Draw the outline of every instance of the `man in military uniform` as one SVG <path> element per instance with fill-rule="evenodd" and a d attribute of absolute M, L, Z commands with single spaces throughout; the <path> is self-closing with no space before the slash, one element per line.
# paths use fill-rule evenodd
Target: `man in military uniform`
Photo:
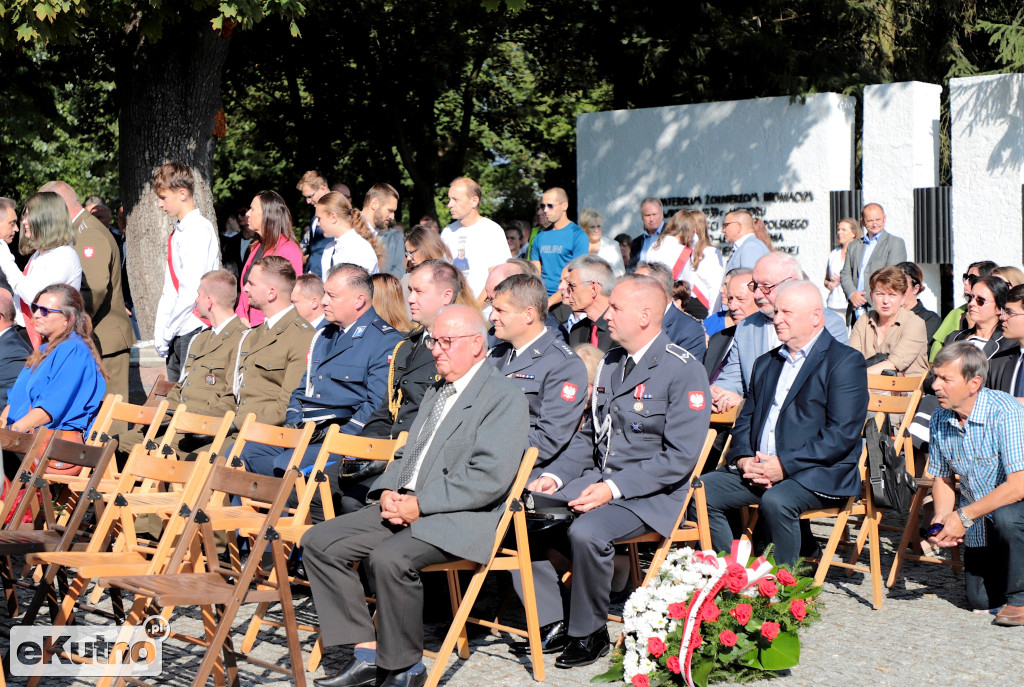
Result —
<path fill-rule="evenodd" d="M 312 464 L 322 445 L 322 439 L 330 425 L 338 425 L 341 433 L 358 434 L 373 411 L 383 400 L 386 392 L 389 357 L 401 335 L 378 315 L 372 306 L 373 286 L 369 273 L 357 265 L 342 263 L 330 268 L 325 285 L 324 312 L 329 324 L 317 332 L 310 345 L 305 373 L 290 395 L 285 426 L 297 427 L 310 420 L 317 424 L 317 429 L 301 463 L 301 468 Z M 248 443 L 241 455 L 249 471 L 267 475 L 282 474 L 292 456 L 292 451 Z"/>
<path fill-rule="evenodd" d="M 574 561 L 566 639 L 548 644 L 549 653 L 564 645 L 555 667 L 568 668 L 593 663 L 610 650 L 606 624 L 613 573 L 614 543 L 652 531 L 668 537 L 682 505 L 691 472 L 699 456 L 710 420 L 710 396 L 707 378 L 700 361 L 674 343 L 660 330 L 667 299 L 659 283 L 648 276 L 628 275 L 613 290 L 606 316 L 612 336 L 619 345 L 605 355 L 594 382 L 594 413 L 560 456 L 527 489 L 556 496 L 579 514 L 567 530 L 568 546 L 562 550 Z M 559 607 L 558 579 L 553 567 L 545 561 L 534 564 L 538 608 Z"/>
<path fill-rule="evenodd" d="M 530 407 L 530 429 L 524 449 L 529 446 L 538 447 L 537 467 L 545 466 L 561 454 L 578 428 L 587 399 L 587 367 L 566 343 L 545 326 L 548 296 L 541 280 L 530 275 L 518 274 L 509 277 L 496 286 L 490 318 L 496 336 L 504 342 L 490 350 L 489 361 L 524 392 Z"/>
<path fill-rule="evenodd" d="M 82 274 L 80 290 L 86 309 L 92 320 L 93 338 L 100 353 L 103 366 L 108 375 L 107 392 L 128 399 L 130 350 L 136 340 L 124 301 L 121 282 L 121 254 L 115 238 L 104 225 L 82 206 L 74 189 L 63 181 L 52 181 L 43 185 L 39 190 L 54 192 L 61 196 L 67 206 L 75 231 L 74 248 L 81 262 Z"/>
<path fill-rule="evenodd" d="M 291 306 L 290 297 L 296 278 L 295 271 L 287 259 L 279 256 L 266 256 L 254 262 L 245 286 L 251 306 L 261 310 L 266 318 L 262 324 L 243 334 L 232 377 L 234 395 L 237 401 L 236 426 L 240 426 L 247 413 L 255 413 L 257 422 L 273 425 L 282 425 L 286 420 L 286 414 L 292 391 L 298 387 L 306 368 L 308 351 L 315 329 Z"/>
<path fill-rule="evenodd" d="M 237 290 L 237 280 L 230 271 L 221 269 L 208 272 L 202 277 L 197 291 L 196 308 L 201 316 L 210 320 L 212 326 L 203 330 L 193 338 L 188 347 L 181 377 L 168 394 L 167 399 L 172 409 L 184 402 L 189 412 L 216 417 L 236 409 L 231 372 L 234 368 L 240 340 L 248 329 L 235 314 L 234 307 Z M 134 428 L 118 435 L 118 460 L 124 462 L 134 446 L 142 441 L 143 428 Z M 181 460 L 196 447 L 207 443 L 205 436 L 197 443 L 190 437 L 183 442 L 179 435 L 170 444 Z"/>

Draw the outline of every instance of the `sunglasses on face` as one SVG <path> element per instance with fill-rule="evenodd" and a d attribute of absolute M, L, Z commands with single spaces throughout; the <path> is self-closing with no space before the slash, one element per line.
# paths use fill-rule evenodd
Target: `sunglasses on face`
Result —
<path fill-rule="evenodd" d="M 978 307 L 982 307 L 988 303 L 993 302 L 992 299 L 988 299 L 982 296 L 976 296 L 972 294 L 965 294 L 965 297 L 968 303 L 974 302 Z"/>
<path fill-rule="evenodd" d="M 32 303 L 30 307 L 32 314 L 41 313 L 42 317 L 47 317 L 53 314 L 63 314 L 60 308 L 50 308 L 40 305 L 37 303 Z"/>

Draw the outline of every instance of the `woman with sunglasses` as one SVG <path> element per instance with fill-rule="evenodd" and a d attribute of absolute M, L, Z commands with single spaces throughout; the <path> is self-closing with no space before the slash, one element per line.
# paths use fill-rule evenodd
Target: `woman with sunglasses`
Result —
<path fill-rule="evenodd" d="M 255 261 L 269 255 L 278 255 L 287 259 L 292 265 L 297 275 L 302 274 L 302 252 L 294 238 L 292 230 L 292 216 L 282 197 L 274 191 L 266 190 L 259 193 L 254 197 L 246 214 L 250 228 L 256 235 L 254 241 L 259 242 L 250 249 L 248 258 L 242 269 L 239 285 L 243 287 Z M 262 324 L 265 318 L 261 310 L 250 307 L 249 298 L 242 287 L 235 313 L 252 327 Z"/>
<path fill-rule="evenodd" d="M 81 263 L 73 247 L 74 231 L 66 204 L 58 194 L 51 192 L 40 192 L 29 197 L 25 204 L 18 248 L 23 255 L 32 254 L 24 271 L 18 268 L 10 254 L 4 255 L 0 265 L 14 292 L 15 299 L 16 323 L 26 329 L 34 349 L 38 349 L 41 339 L 34 327 L 34 319 L 29 307 L 35 295 L 45 286 L 55 283 L 65 283 L 76 289 L 80 288 L 82 275 Z"/>
<path fill-rule="evenodd" d="M 901 269 L 891 266 L 875 271 L 869 279 L 869 296 L 873 309 L 859 318 L 855 323 L 850 334 L 850 345 L 864 355 L 868 365 L 868 374 L 882 374 L 884 370 L 892 370 L 907 376 L 919 376 L 927 372 L 927 336 L 924 321 L 903 306 L 903 299 L 907 289 L 907 278 Z"/>
<path fill-rule="evenodd" d="M 41 290 L 31 302 L 32 321 L 43 342 L 32 354 L 8 394 L 9 410 L 8 419 L 12 420 L 11 429 L 23 432 L 33 432 L 41 428 L 63 432 L 62 438 L 79 442 L 96 415 L 106 391 L 106 379 L 97 350 L 92 341 L 92 323 L 84 308 L 82 297 L 79 291 L 63 283 L 48 286 Z"/>
<path fill-rule="evenodd" d="M 1002 279 L 993 275 L 974 279 L 970 294 L 966 296 L 968 301 L 967 314 L 973 324 L 971 327 L 953 332 L 946 337 L 944 345 L 957 341 L 970 341 L 989 358 L 1001 350 L 1016 345 L 1014 341 L 1004 338 L 1000 315 L 1005 306 L 1009 285 Z"/>

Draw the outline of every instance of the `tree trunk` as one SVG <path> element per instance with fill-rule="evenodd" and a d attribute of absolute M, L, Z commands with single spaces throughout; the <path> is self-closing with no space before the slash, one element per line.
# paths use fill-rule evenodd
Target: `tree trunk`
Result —
<path fill-rule="evenodd" d="M 138 16 L 126 27 L 116 65 L 116 80 L 119 104 L 121 194 L 127 215 L 126 247 L 129 281 L 143 340 L 151 339 L 166 266 L 166 244 L 174 221 L 158 209 L 151 182 L 155 170 L 165 162 L 177 161 L 191 166 L 195 179 L 195 204 L 204 216 L 217 225 L 211 190 L 214 150 L 215 114 L 221 109 L 221 80 L 229 43 L 228 38 L 212 30 L 209 21 L 186 11 L 181 23 L 165 27 L 162 37 L 155 41 L 145 37 L 140 29 Z"/>

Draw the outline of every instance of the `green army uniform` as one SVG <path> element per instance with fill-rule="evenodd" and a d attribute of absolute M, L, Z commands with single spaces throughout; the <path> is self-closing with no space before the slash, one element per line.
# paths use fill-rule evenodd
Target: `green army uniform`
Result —
<path fill-rule="evenodd" d="M 89 212 L 83 210 L 74 220 L 75 237 L 74 248 L 80 260 L 82 271 L 81 291 L 86 311 L 92 319 L 94 340 L 101 356 L 103 366 L 108 375 L 107 392 L 113 394 L 119 394 L 128 401 L 130 350 L 136 340 L 125 305 L 121 286 L 121 256 L 116 240 L 107 228 Z"/>
<path fill-rule="evenodd" d="M 298 387 L 307 368 L 308 354 L 315 329 L 292 308 L 272 327 L 268 328 L 266 322 L 250 331 L 241 342 L 235 368 L 234 389 L 238 402 L 236 425 L 240 426 L 246 415 L 255 413 L 257 422 L 273 425 L 282 425 L 286 420 L 286 413 L 292 392 Z"/>

